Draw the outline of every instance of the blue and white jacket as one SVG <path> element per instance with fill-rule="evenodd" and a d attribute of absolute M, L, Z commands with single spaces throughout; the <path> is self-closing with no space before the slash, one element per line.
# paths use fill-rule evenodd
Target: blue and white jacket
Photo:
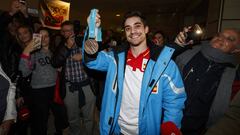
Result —
<path fill-rule="evenodd" d="M 181 120 L 183 115 L 182 111 L 184 107 L 184 103 L 186 96 L 182 80 L 181 75 L 175 63 L 171 58 L 174 51 L 174 49 L 167 47 L 161 48 L 148 42 L 148 46 L 150 49 L 150 57 L 143 75 L 141 91 L 139 111 L 139 135 L 155 135 L 160 134 L 160 127 L 161 123 L 169 121 L 174 122 L 179 128 L 181 125 Z M 107 71 L 104 93 L 102 102 L 102 106 L 100 116 L 100 132 L 102 135 L 113 134 L 120 134 L 120 128 L 118 124 L 118 119 L 120 110 L 123 88 L 124 75 L 126 60 L 127 52 L 129 48 L 129 44 L 125 44 L 110 52 L 106 52 L 102 51 L 97 53 L 96 58 L 91 57 L 87 57 L 87 54 L 84 55 L 85 63 L 89 68 L 98 70 L 103 71 Z M 155 85 L 158 85 L 158 92 L 153 94 L 152 91 Z"/>

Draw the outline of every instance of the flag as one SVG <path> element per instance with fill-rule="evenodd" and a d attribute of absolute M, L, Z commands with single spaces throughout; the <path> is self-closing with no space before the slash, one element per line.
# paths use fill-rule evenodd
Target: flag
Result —
<path fill-rule="evenodd" d="M 40 18 L 41 22 L 45 28 L 46 27 L 47 27 L 51 29 L 59 30 L 62 22 L 69 20 L 70 4 L 71 3 L 61 1 L 59 0 L 41 0 L 39 4 L 40 14 Z"/>

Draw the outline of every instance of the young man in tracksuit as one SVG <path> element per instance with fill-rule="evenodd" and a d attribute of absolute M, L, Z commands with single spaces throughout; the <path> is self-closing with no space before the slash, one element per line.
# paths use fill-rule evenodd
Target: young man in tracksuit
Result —
<path fill-rule="evenodd" d="M 165 122 L 170 121 L 174 123 L 177 127 L 181 127 L 182 112 L 186 95 L 180 73 L 175 63 L 171 59 L 174 49 L 167 47 L 159 47 L 150 42 L 147 41 L 147 34 L 149 29 L 144 18 L 141 13 L 136 11 L 126 13 L 123 25 L 125 31 L 127 42 L 119 46 L 108 53 L 101 51 L 96 54 L 91 56 L 85 53 L 84 57 L 85 63 L 89 68 L 95 69 L 107 72 L 105 87 L 102 104 L 102 109 L 100 115 L 100 134 L 160 134 L 160 125 Z M 100 27 L 100 15 L 97 13 L 96 22 L 96 26 Z"/>

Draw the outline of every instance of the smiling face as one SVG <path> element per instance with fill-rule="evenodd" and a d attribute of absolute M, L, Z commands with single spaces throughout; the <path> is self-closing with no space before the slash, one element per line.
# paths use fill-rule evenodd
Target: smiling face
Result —
<path fill-rule="evenodd" d="M 240 49 L 240 36 L 238 32 L 234 30 L 230 29 L 227 29 L 222 32 L 216 35 L 211 41 L 211 43 L 210 41 L 212 47 L 220 50 L 225 53 L 231 53 L 238 52 Z"/>
<path fill-rule="evenodd" d="M 126 36 L 127 41 L 131 44 L 130 45 L 134 46 L 138 46 L 144 44 L 146 44 L 146 34 L 147 34 L 149 29 L 147 28 L 149 27 L 145 26 L 140 17 L 134 16 L 132 17 L 127 18 L 124 24 L 124 28 Z"/>
<path fill-rule="evenodd" d="M 17 35 L 21 43 L 23 43 L 25 45 L 29 42 L 30 42 L 32 38 L 32 34 L 29 29 L 30 28 L 24 27 L 20 27 L 19 29 L 18 27 L 17 34 Z"/>

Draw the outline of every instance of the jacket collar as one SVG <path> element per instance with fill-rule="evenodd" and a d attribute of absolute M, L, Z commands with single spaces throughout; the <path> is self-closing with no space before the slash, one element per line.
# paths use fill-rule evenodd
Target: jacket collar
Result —
<path fill-rule="evenodd" d="M 158 55 L 159 57 L 161 50 L 162 52 L 163 47 L 158 46 L 153 43 L 152 41 L 148 40 L 147 41 L 147 46 L 149 47 L 150 51 L 150 59 L 155 60 L 153 61 L 157 61 Z M 118 46 L 114 48 L 113 49 L 114 52 L 118 54 L 118 53 L 125 52 L 126 55 L 128 50 L 129 50 L 130 46 L 128 42 L 126 41 L 123 42 L 123 43 Z"/>

